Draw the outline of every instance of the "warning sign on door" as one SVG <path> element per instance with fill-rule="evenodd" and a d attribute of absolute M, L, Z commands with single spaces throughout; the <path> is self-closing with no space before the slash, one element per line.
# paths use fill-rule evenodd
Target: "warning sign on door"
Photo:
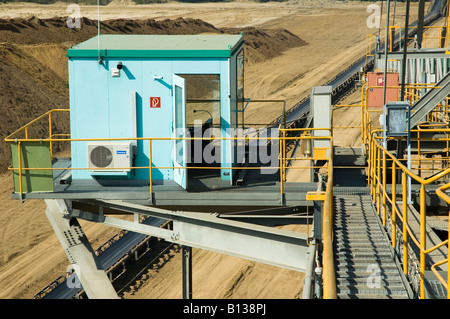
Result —
<path fill-rule="evenodd" d="M 384 86 L 384 77 L 377 77 L 377 86 Z"/>
<path fill-rule="evenodd" d="M 161 98 L 159 97 L 150 97 L 150 108 L 160 108 L 161 106 Z"/>

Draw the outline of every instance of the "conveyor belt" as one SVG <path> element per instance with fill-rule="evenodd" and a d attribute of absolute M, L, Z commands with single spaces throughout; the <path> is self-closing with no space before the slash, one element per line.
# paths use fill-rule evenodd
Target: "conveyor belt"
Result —
<path fill-rule="evenodd" d="M 348 89 L 355 79 L 359 78 L 360 70 L 367 62 L 367 65 L 372 65 L 374 61 L 374 56 L 363 56 L 355 62 L 348 68 L 328 83 L 324 84 L 332 86 L 334 96 L 338 96 L 340 91 Z M 310 105 L 310 101 L 309 96 L 299 102 L 286 112 L 286 123 L 293 123 L 306 115 L 309 111 Z M 444 0 L 436 0 L 425 17 L 424 18 L 424 25 L 429 25 L 441 16 L 446 14 L 447 2 Z M 393 46 L 398 47 L 402 40 L 400 34 L 393 39 Z M 409 28 L 408 34 L 410 38 L 416 33 L 417 29 L 415 28 Z M 411 23 L 411 27 L 414 27 L 418 25 L 418 21 Z M 379 51 L 384 50 L 384 44 L 381 44 Z M 276 121 L 277 124 L 282 122 L 280 116 Z"/>

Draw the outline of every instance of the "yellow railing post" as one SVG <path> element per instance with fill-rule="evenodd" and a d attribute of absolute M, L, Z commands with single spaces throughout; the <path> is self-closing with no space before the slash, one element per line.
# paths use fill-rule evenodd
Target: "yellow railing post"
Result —
<path fill-rule="evenodd" d="M 364 118 L 365 120 L 364 113 L 364 98 L 363 100 L 364 89 L 367 84 L 365 83 L 364 83 L 361 90 L 361 140 L 364 152 L 364 155 L 366 155 L 366 149 L 364 146 L 366 143 L 365 124 Z"/>
<path fill-rule="evenodd" d="M 19 183 L 20 197 L 22 201 L 23 191 L 22 174 L 22 169 L 21 152 L 21 143 L 19 140 L 18 145 L 18 151 L 19 169 Z"/>
<path fill-rule="evenodd" d="M 371 196 L 372 196 L 372 187 L 371 189 L 372 181 L 372 176 L 371 178 L 372 172 L 372 149 L 370 144 L 369 144 L 367 157 L 368 157 L 367 161 L 368 165 L 367 182 L 368 186 L 369 187 Z"/>
<path fill-rule="evenodd" d="M 396 246 L 396 164 L 394 160 L 392 163 L 392 200 L 391 198 L 392 204 L 392 208 L 391 212 L 392 218 L 392 247 L 395 248 Z"/>
<path fill-rule="evenodd" d="M 149 139 L 149 185 L 150 195 L 150 199 L 152 199 L 153 193 L 152 176 L 152 170 L 153 166 L 152 161 L 152 139 Z"/>
<path fill-rule="evenodd" d="M 373 188 L 373 172 L 374 168 L 373 153 L 373 149 L 374 147 L 372 139 L 369 139 L 368 144 L 369 144 L 369 148 L 368 152 L 369 156 L 369 168 L 370 168 L 368 173 L 369 177 L 369 182 L 370 192 L 372 199 L 372 203 L 373 201 L 373 195 L 374 197 Z"/>
<path fill-rule="evenodd" d="M 377 191 L 376 190 L 377 196 L 377 214 L 380 215 L 380 205 L 381 207 L 380 198 L 380 188 L 381 184 L 380 180 L 381 172 L 381 151 L 379 147 L 377 150 L 377 177 L 376 181 Z"/>
<path fill-rule="evenodd" d="M 51 110 L 48 114 L 49 128 L 49 139 L 52 139 L 52 112 Z M 52 141 L 50 141 L 50 155 L 51 161 L 53 158 L 53 154 Z"/>
<path fill-rule="evenodd" d="M 383 226 L 387 225 L 386 224 L 386 182 L 386 154 L 387 153 L 383 152 L 383 172 L 382 183 L 383 181 L 382 189 L 383 187 L 382 196 L 383 214 Z"/>
<path fill-rule="evenodd" d="M 420 146 L 420 133 L 421 132 L 417 131 L 417 145 L 418 167 L 418 173 L 417 175 L 421 177 L 422 176 L 421 171 L 421 156 L 420 151 L 421 153 Z"/>
<path fill-rule="evenodd" d="M 279 138 L 280 136 L 279 145 L 279 163 L 280 169 L 279 167 L 280 179 L 280 191 L 282 197 L 284 191 L 283 188 L 283 161 L 284 163 L 283 154 L 283 141 L 281 137 L 281 132 L 279 132 Z"/>
<path fill-rule="evenodd" d="M 407 182 L 406 171 L 403 171 L 402 178 L 402 205 L 403 211 L 402 216 L 402 220 L 403 228 L 402 226 L 403 236 L 403 270 L 404 274 L 408 274 L 408 243 L 407 222 L 408 218 L 407 217 L 408 214 L 407 209 Z"/>
<path fill-rule="evenodd" d="M 372 168 L 371 177 L 371 187 L 372 201 L 375 205 L 376 196 L 376 192 L 375 185 L 376 187 L 375 180 L 376 160 L 376 149 L 374 139 L 372 136 L 371 142 L 370 142 L 372 146 L 371 147 L 371 163 Z"/>
<path fill-rule="evenodd" d="M 283 181 L 286 181 L 286 173 L 285 169 L 286 165 L 286 132 L 287 131 L 283 130 L 283 154 L 282 152 L 283 160 Z"/>
<path fill-rule="evenodd" d="M 426 194 L 425 185 L 422 184 L 420 192 L 420 246 L 421 244 L 420 251 L 420 295 L 421 299 L 425 299 L 424 279 L 424 275 L 426 263 L 425 257 L 426 257 L 425 253 L 426 247 Z"/>

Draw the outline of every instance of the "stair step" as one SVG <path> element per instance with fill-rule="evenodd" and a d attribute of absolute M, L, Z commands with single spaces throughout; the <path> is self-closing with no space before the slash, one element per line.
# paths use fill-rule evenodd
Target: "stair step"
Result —
<path fill-rule="evenodd" d="M 339 228 L 336 229 L 336 234 L 344 234 L 342 235 L 349 234 L 356 234 L 360 235 L 362 234 L 371 235 L 384 236 L 384 234 L 378 229 L 380 228 L 374 229 L 369 229 L 361 227 L 359 228 L 345 228 L 345 229 L 337 227 Z"/>
<path fill-rule="evenodd" d="M 379 228 L 380 227 L 377 221 L 377 220 L 374 219 L 373 221 L 363 220 L 345 220 L 343 219 L 341 220 L 338 219 L 334 221 L 334 225 L 338 226 L 355 227 L 360 226 L 371 227 L 375 227 Z"/>
<path fill-rule="evenodd" d="M 367 238 L 362 240 L 350 240 L 335 236 L 335 247 L 346 247 L 350 249 L 353 248 L 379 248 L 386 249 L 392 245 L 389 242 L 385 241 L 369 241 Z"/>
<path fill-rule="evenodd" d="M 337 290 L 338 298 L 341 299 L 408 299 L 408 295 L 406 291 L 402 293 L 398 293 L 385 289 L 356 290 L 350 289 Z"/>
<path fill-rule="evenodd" d="M 335 232 L 336 236 L 346 236 L 350 235 L 359 236 L 364 236 L 381 237 L 385 238 L 383 233 L 380 231 L 367 231 L 360 229 L 362 230 L 353 230 L 355 231 L 349 230 L 343 230 Z"/>
<path fill-rule="evenodd" d="M 339 276 L 339 277 L 344 279 L 348 278 L 366 280 L 372 273 L 364 271 L 365 272 L 344 272 L 342 271 L 337 273 L 341 274 L 346 276 Z M 383 273 L 381 274 L 380 275 L 380 279 L 383 280 L 398 280 L 400 274 L 396 273 Z"/>
<path fill-rule="evenodd" d="M 408 299 L 408 295 L 396 295 L 386 294 L 378 295 L 374 294 L 368 295 L 359 295 L 343 293 L 341 294 L 337 293 L 337 299 L 378 299 L 376 300 L 385 299 Z"/>
<path fill-rule="evenodd" d="M 374 249 L 373 247 L 362 249 L 364 248 L 356 248 L 350 249 L 347 247 L 336 247 L 335 252 L 336 250 L 336 257 L 339 256 L 370 256 L 368 255 L 375 256 L 388 256 L 392 257 L 390 249 Z"/>
<path fill-rule="evenodd" d="M 347 234 L 337 234 L 334 238 L 341 240 L 346 240 L 351 241 L 353 240 L 363 242 L 365 241 L 369 244 L 374 242 L 383 241 L 386 239 L 383 235 L 376 235 L 372 234 L 368 235 L 369 234 L 355 234 L 349 233 Z"/>
<path fill-rule="evenodd" d="M 335 216 L 353 216 L 370 217 L 374 217 L 376 216 L 373 211 L 372 207 L 365 207 L 357 208 L 340 207 L 342 208 L 335 207 L 335 212 L 336 212 Z"/>
<path fill-rule="evenodd" d="M 353 257 L 355 256 L 344 256 L 336 258 L 336 265 L 358 266 L 371 265 L 375 265 L 375 264 L 383 266 L 396 265 L 390 256 L 388 257 L 359 256 Z"/>
<path fill-rule="evenodd" d="M 352 269 L 363 270 L 367 272 L 374 273 L 376 272 L 375 266 L 379 268 L 381 273 L 386 270 L 394 269 L 397 270 L 397 265 L 391 261 L 387 260 L 343 260 L 335 260 L 335 268 L 339 270 L 342 269 Z"/>
<path fill-rule="evenodd" d="M 334 216 L 334 219 L 337 220 L 344 220 L 342 221 L 349 220 L 358 220 L 371 221 L 376 222 L 378 217 L 374 216 L 364 216 L 360 213 L 358 214 L 348 214 L 350 215 L 345 214 L 341 214 Z"/>
<path fill-rule="evenodd" d="M 360 221 L 335 221 L 334 224 L 335 227 L 351 229 L 354 228 L 363 227 L 367 228 L 380 229 L 380 228 L 379 224 L 375 221 L 374 222 Z"/>
<path fill-rule="evenodd" d="M 364 277 L 350 278 L 336 278 L 338 285 L 342 284 L 343 285 L 355 285 L 366 284 L 367 286 L 367 282 L 368 276 Z M 390 276 L 389 278 L 385 277 L 381 277 L 379 280 L 382 285 L 394 285 L 392 286 L 404 285 L 402 279 L 400 275 L 396 275 L 398 276 Z"/>
<path fill-rule="evenodd" d="M 375 272 L 373 266 L 376 264 L 379 269 L 379 275 L 386 273 L 387 274 L 394 274 L 398 273 L 398 268 L 397 270 L 396 264 L 388 264 L 380 265 L 376 263 L 360 264 L 356 264 L 352 265 L 336 263 L 335 266 L 337 273 L 341 274 L 345 273 L 348 275 L 349 273 L 352 278 L 354 273 L 358 277 L 366 276 L 369 274 L 374 274 Z M 338 276 L 341 277 L 341 275 Z"/>
<path fill-rule="evenodd" d="M 392 292 L 390 293 L 397 293 L 401 294 L 406 293 L 405 287 L 404 287 L 403 283 L 392 284 L 390 285 L 385 283 L 381 283 L 381 281 L 378 285 L 376 282 L 372 282 L 369 278 L 369 283 L 363 283 L 355 285 L 338 284 L 336 288 L 340 291 L 347 290 L 354 291 L 358 291 L 366 293 L 368 292 L 370 293 L 374 293 L 371 291 L 375 290 L 377 291 L 384 290 L 388 290 Z M 369 286 L 369 284 L 374 286 L 373 287 Z"/>
<path fill-rule="evenodd" d="M 387 251 L 383 253 L 382 252 L 370 253 L 359 252 L 355 253 L 341 253 L 336 256 L 336 260 L 342 261 L 345 260 L 368 260 L 381 261 L 390 260 L 392 263 L 392 255 Z"/>
<path fill-rule="evenodd" d="M 345 236 L 347 235 L 343 235 L 339 236 L 335 236 L 335 239 L 340 241 L 343 243 L 351 243 L 366 244 L 368 248 L 376 246 L 381 240 L 386 240 L 382 237 L 374 237 L 351 235 Z"/>
<path fill-rule="evenodd" d="M 350 228 L 363 227 L 379 229 L 381 228 L 376 220 L 372 221 L 368 221 L 350 220 L 335 220 L 333 224 L 337 227 L 345 227 Z"/>

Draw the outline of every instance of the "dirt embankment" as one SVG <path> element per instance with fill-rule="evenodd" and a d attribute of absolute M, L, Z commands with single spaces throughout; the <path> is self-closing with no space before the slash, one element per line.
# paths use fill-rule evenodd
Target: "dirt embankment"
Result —
<path fill-rule="evenodd" d="M 75 45 L 96 35 L 98 31 L 98 22 L 87 18 L 81 18 L 80 28 L 69 28 L 65 17 L 45 19 L 32 17 L 27 19 L 0 19 L 0 111 L 2 115 L 0 122 L 0 139 L 2 140 L 18 128 L 53 108 L 69 108 L 67 64 L 66 52 L 70 45 Z M 101 34 L 198 34 L 202 33 L 235 34 L 243 32 L 245 41 L 245 54 L 248 64 L 259 63 L 272 58 L 293 47 L 303 46 L 307 43 L 295 35 L 284 29 L 261 30 L 251 27 L 240 29 L 227 28 L 223 29 L 216 28 L 211 24 L 198 19 L 187 19 L 180 18 L 172 20 L 168 19 L 157 21 L 152 19 L 142 20 L 121 19 L 100 21 Z M 5 171 L 10 161 L 9 151 L 5 143 L 0 143 L 0 171 Z M 69 132 L 68 123 L 56 123 L 54 127 L 54 133 Z M 37 128 L 36 137 L 46 136 L 45 125 Z"/>

